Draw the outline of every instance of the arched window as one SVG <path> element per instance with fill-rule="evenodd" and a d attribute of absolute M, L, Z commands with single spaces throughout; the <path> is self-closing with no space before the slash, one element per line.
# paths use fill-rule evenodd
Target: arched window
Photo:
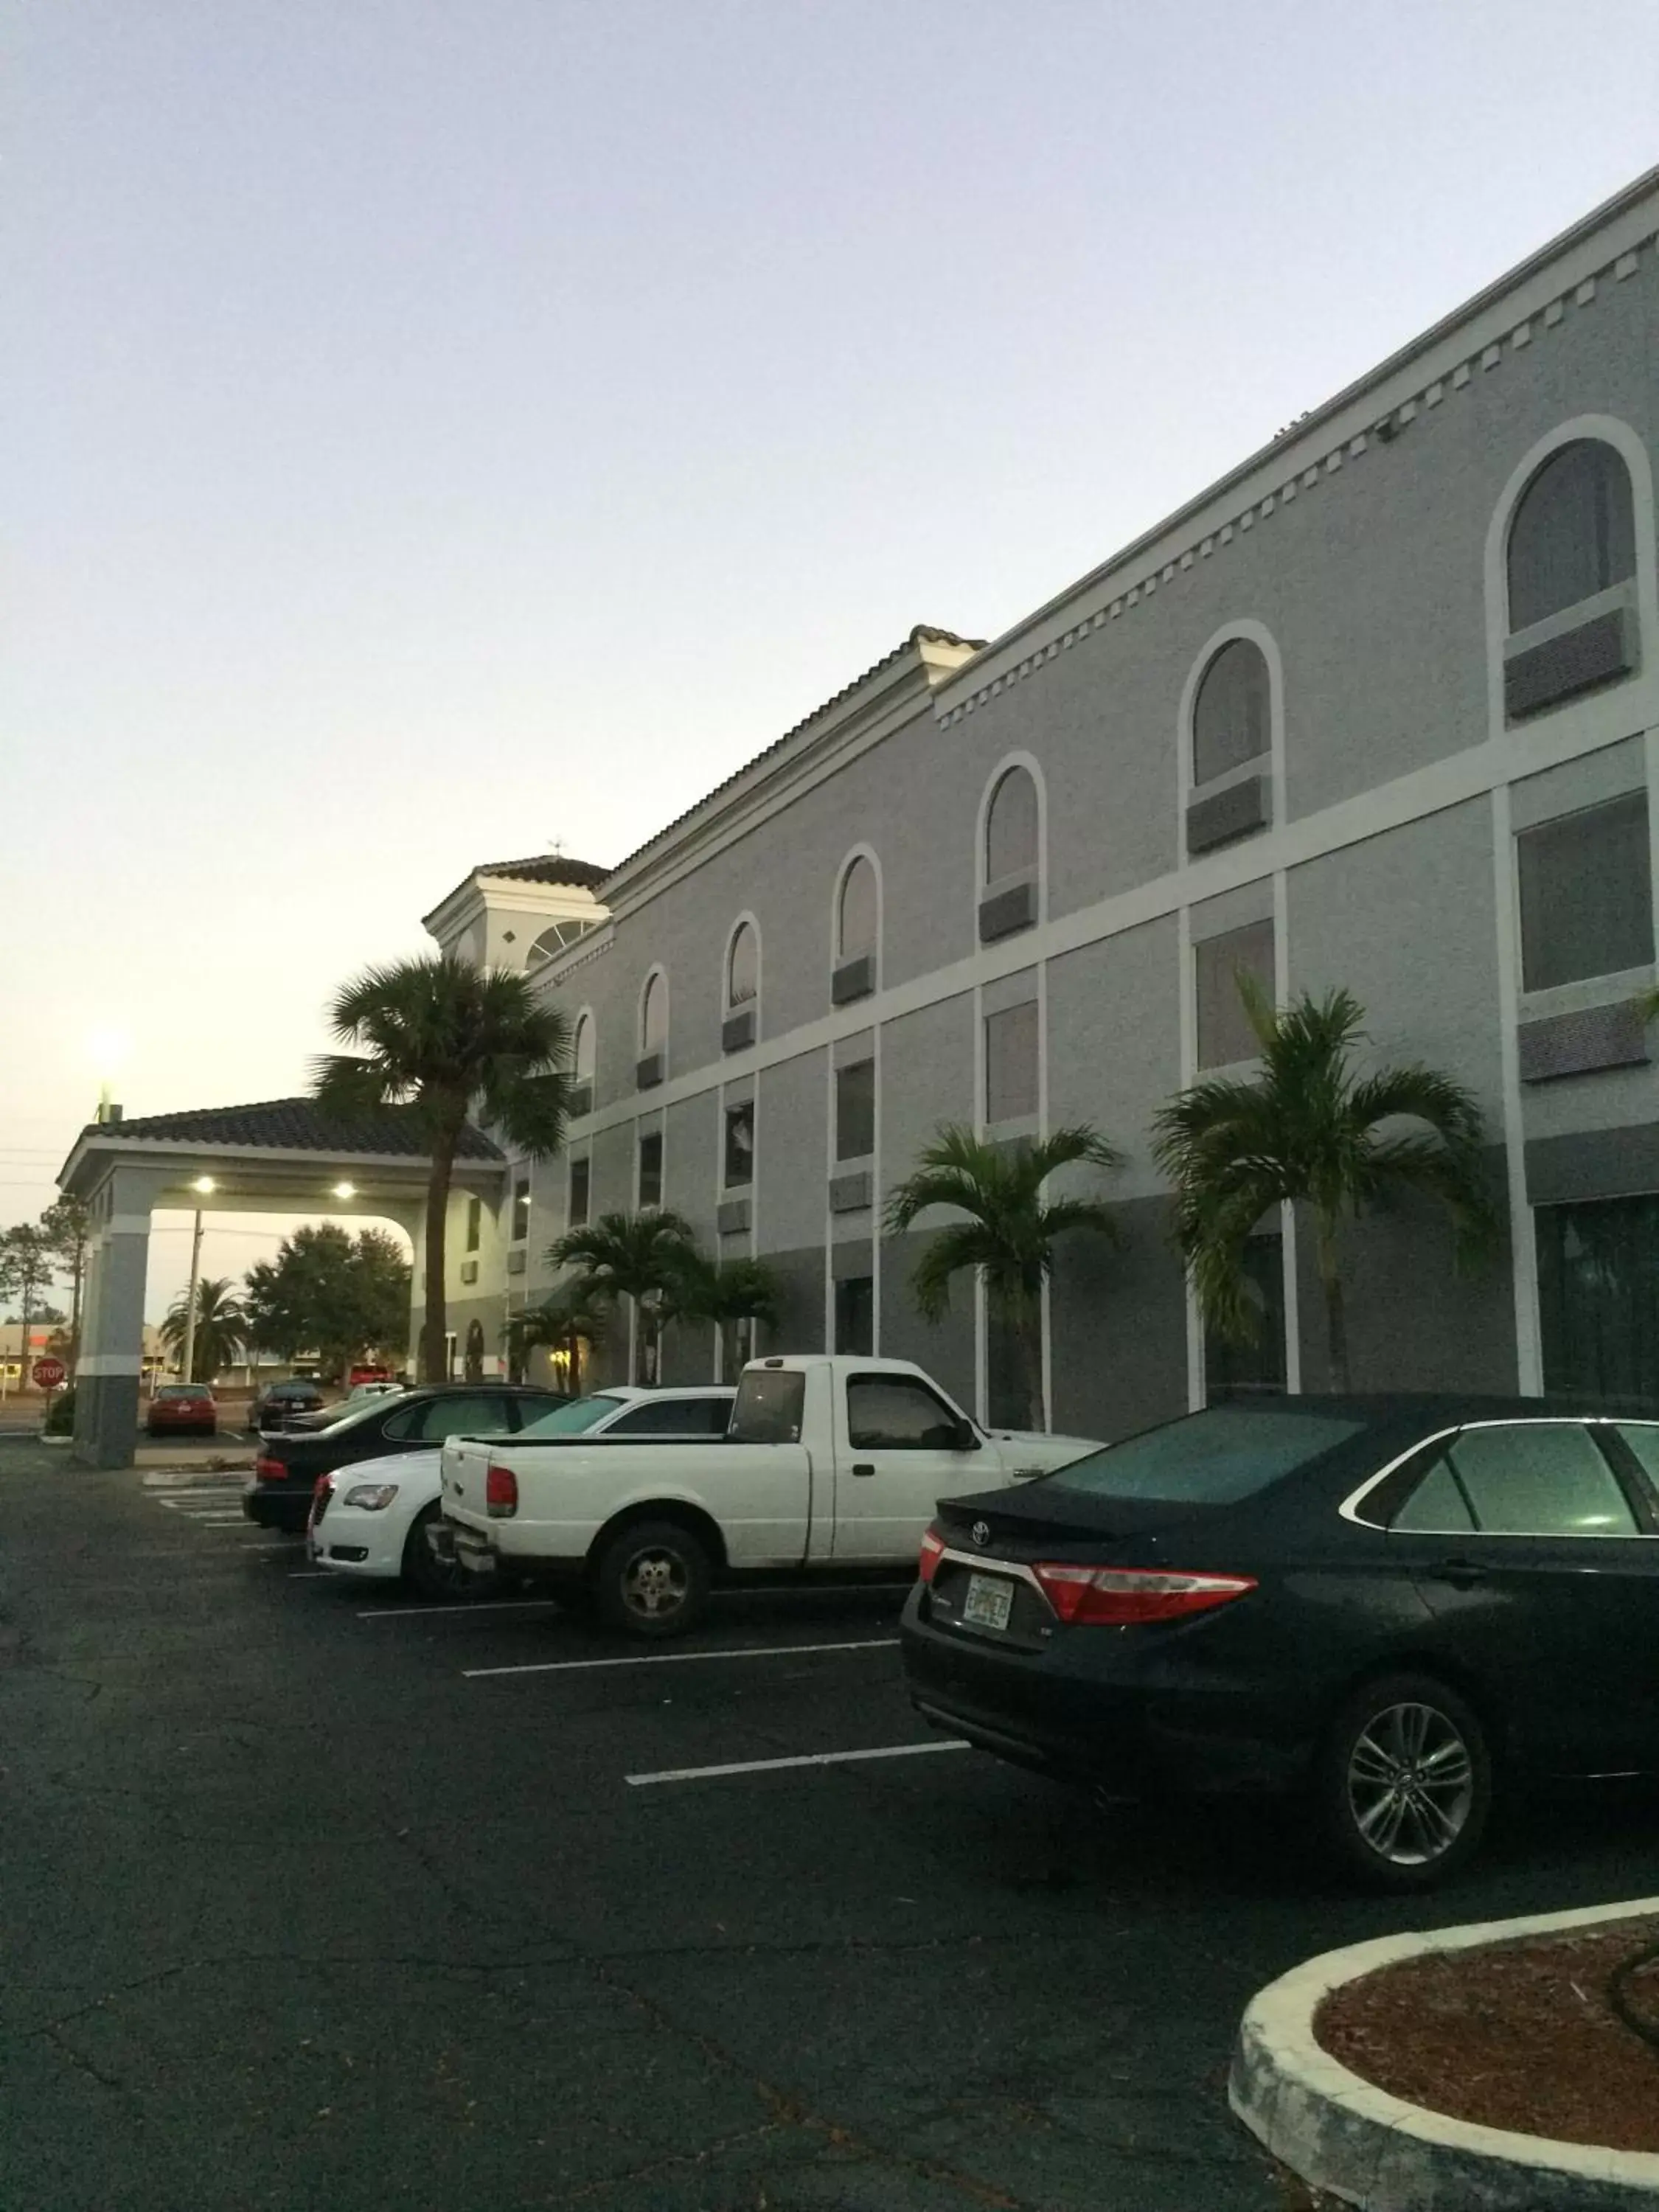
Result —
<path fill-rule="evenodd" d="M 1194 785 L 1201 786 L 1269 752 L 1271 744 L 1271 680 L 1267 660 L 1260 647 L 1248 638 L 1234 638 L 1221 646 L 1203 673 L 1194 703 L 1192 724 L 1192 772 Z"/>
<path fill-rule="evenodd" d="M 538 935 L 532 944 L 526 957 L 526 970 L 533 970 L 588 933 L 596 924 L 586 921 L 566 920 L 552 923 Z"/>
<path fill-rule="evenodd" d="M 757 934 L 751 923 L 741 921 L 732 936 L 728 951 L 726 976 L 726 1001 L 728 1012 L 752 1003 L 757 994 L 759 976 L 759 945 Z"/>
<path fill-rule="evenodd" d="M 1569 609 L 1634 575 L 1635 544 L 1631 480 L 1625 461 L 1613 447 L 1599 439 L 1577 439 L 1558 448 L 1540 465 L 1517 501 L 1510 527 L 1507 562 L 1510 632 L 1513 634 Z"/>
<path fill-rule="evenodd" d="M 843 874 L 837 904 L 837 959 L 843 963 L 875 954 L 878 924 L 878 896 L 875 870 L 867 857 L 861 855 L 855 857 Z"/>
<path fill-rule="evenodd" d="M 641 1053 L 647 1056 L 661 1051 L 665 1047 L 667 1025 L 667 993 L 665 979 L 659 970 L 647 978 L 641 998 L 640 1024 Z"/>
<path fill-rule="evenodd" d="M 985 832 L 985 881 L 990 885 L 1013 876 L 1035 874 L 1038 865 L 1038 806 L 1036 783 L 1028 769 L 1016 766 L 1006 769 L 995 786 L 987 813 Z"/>
<path fill-rule="evenodd" d="M 595 1030 L 592 1016 L 585 1012 L 579 1016 L 574 1032 L 573 1058 L 574 1077 L 579 1083 L 592 1083 L 595 1064 Z"/>

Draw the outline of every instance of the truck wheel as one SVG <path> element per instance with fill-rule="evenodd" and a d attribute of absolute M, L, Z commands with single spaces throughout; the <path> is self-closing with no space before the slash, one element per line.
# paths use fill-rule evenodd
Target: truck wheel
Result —
<path fill-rule="evenodd" d="M 439 1602 L 487 1595 L 494 1589 L 496 1577 L 475 1575 L 454 1559 L 444 1558 L 433 1548 L 431 1538 L 440 1516 L 440 1507 L 435 1502 L 421 1511 L 410 1529 L 403 1556 L 402 1574 L 405 1583 L 425 1599 Z"/>
<path fill-rule="evenodd" d="M 662 1638 L 683 1633 L 693 1626 L 705 1608 L 711 1577 L 709 1554 L 702 1540 L 678 1522 L 638 1522 L 624 1528 L 605 1546 L 595 1562 L 592 1580 L 595 1610 L 605 1625 L 640 1638 Z"/>

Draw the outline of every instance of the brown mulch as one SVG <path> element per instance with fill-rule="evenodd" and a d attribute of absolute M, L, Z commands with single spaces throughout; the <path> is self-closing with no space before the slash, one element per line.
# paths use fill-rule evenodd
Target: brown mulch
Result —
<path fill-rule="evenodd" d="M 1388 1966 L 1333 1992 L 1315 2015 L 1315 2033 L 1322 2046 L 1354 2074 L 1402 2100 L 1458 2119 L 1553 2139 L 1621 2150 L 1659 2153 L 1659 2051 L 1621 2021 L 1608 2001 L 1607 1978 L 1622 1962 L 1659 1938 L 1659 1921 L 1650 1917 L 1596 1925 L 1580 1933 L 1427 1955 Z M 1659 2032 L 1659 1961 L 1626 1982 L 1626 2000 L 1637 2015 Z"/>

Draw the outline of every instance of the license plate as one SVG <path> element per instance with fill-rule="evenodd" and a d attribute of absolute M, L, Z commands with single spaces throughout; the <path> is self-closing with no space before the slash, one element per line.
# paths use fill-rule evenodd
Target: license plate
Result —
<path fill-rule="evenodd" d="M 975 1574 L 970 1574 L 962 1615 L 964 1623 L 1000 1632 L 1006 1630 L 1011 1616 L 1013 1591 L 1013 1583 L 1001 1578 Z"/>

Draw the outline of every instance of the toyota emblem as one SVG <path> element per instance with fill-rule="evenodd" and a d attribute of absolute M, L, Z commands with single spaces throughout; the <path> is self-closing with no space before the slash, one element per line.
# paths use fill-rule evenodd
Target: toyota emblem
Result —
<path fill-rule="evenodd" d="M 991 1529 L 988 1522 L 981 1518 L 973 1523 L 969 1533 L 975 1546 L 982 1548 L 990 1541 Z"/>

